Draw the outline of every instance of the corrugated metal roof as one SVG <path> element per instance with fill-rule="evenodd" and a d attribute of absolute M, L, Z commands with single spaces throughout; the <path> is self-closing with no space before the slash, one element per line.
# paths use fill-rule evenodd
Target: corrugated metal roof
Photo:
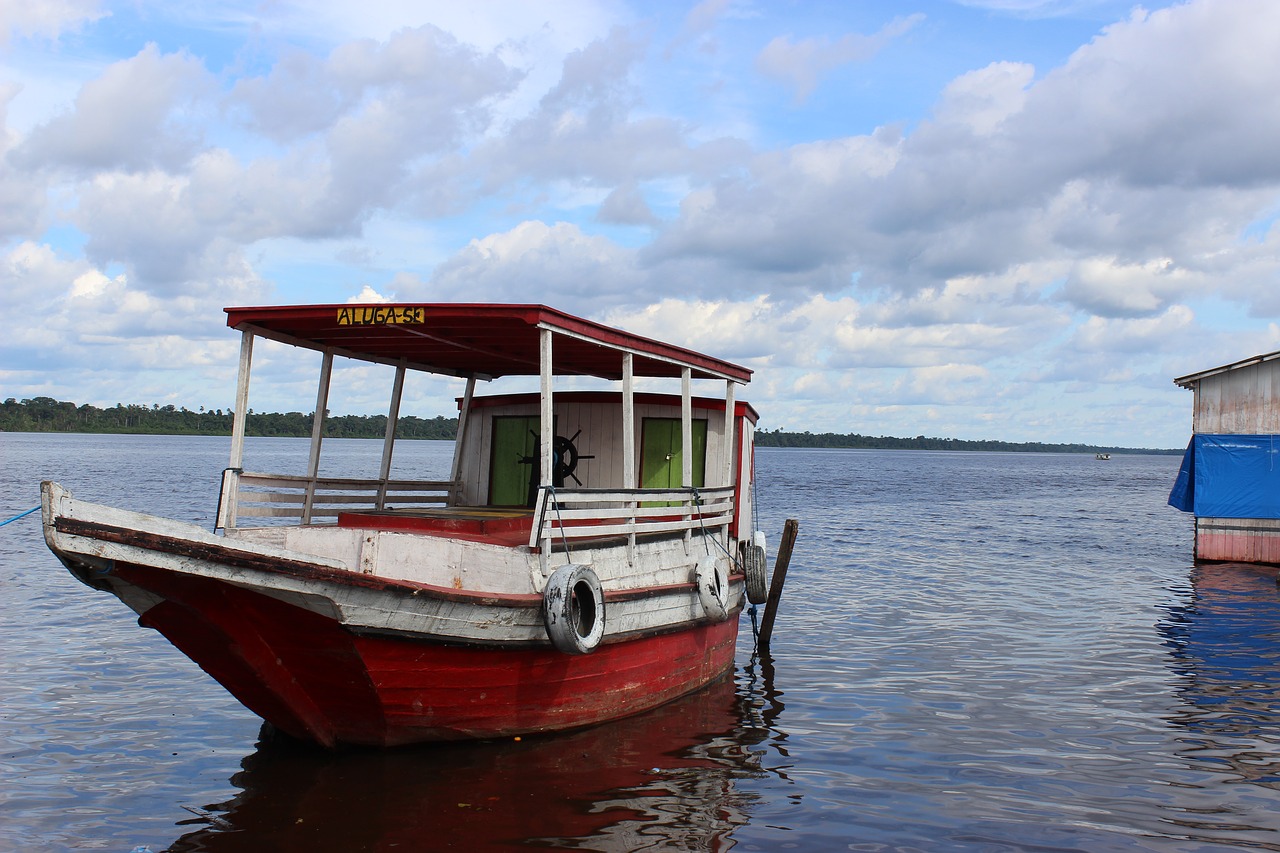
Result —
<path fill-rule="evenodd" d="M 573 316 L 541 305 L 442 303 L 399 303 L 391 304 L 341 304 L 226 308 L 228 326 L 289 344 L 375 362 L 397 364 L 403 360 L 409 368 L 453 375 L 492 378 L 507 375 L 539 375 L 539 329 L 554 331 L 553 360 L 556 374 L 590 375 L 615 380 L 622 378 L 622 353 L 632 352 L 635 376 L 679 377 L 683 367 L 690 367 L 692 377 L 729 379 L 746 385 L 753 371 L 735 364 Z"/>
<path fill-rule="evenodd" d="M 1280 357 L 1280 350 L 1269 353 L 1258 355 L 1222 366 L 1175 378 L 1174 383 L 1184 388 L 1191 389 L 1196 381 L 1212 376 L 1263 363 Z"/>

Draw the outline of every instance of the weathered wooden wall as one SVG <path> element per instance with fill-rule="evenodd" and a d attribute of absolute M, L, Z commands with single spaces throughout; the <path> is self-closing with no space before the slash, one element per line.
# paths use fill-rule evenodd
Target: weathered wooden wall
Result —
<path fill-rule="evenodd" d="M 1280 520 L 1270 519 L 1235 519 L 1197 518 L 1196 523 L 1196 558 L 1206 560 L 1255 563 L 1280 564 Z"/>
<path fill-rule="evenodd" d="M 1280 433 L 1280 359 L 1275 359 L 1200 378 L 1196 384 L 1193 423 L 1193 432 L 1205 434 L 1269 434 Z"/>

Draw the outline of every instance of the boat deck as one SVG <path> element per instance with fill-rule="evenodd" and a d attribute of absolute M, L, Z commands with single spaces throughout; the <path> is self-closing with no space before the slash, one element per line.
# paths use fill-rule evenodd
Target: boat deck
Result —
<path fill-rule="evenodd" d="M 412 508 L 343 512 L 338 515 L 339 527 L 374 529 L 431 535 L 511 546 L 527 544 L 534 515 L 532 509 L 482 506 Z"/>

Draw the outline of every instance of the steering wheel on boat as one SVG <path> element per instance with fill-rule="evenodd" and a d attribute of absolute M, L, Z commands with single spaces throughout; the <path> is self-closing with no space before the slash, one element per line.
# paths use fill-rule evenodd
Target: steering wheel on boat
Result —
<path fill-rule="evenodd" d="M 581 428 L 572 437 L 556 436 L 553 442 L 553 482 L 555 486 L 560 487 L 564 486 L 566 478 L 572 478 L 577 485 L 581 486 L 582 482 L 574 473 L 581 459 L 593 459 L 594 455 L 584 455 L 580 454 L 574 443 L 581 434 Z"/>
<path fill-rule="evenodd" d="M 567 437 L 558 435 L 554 437 L 552 446 L 553 452 L 552 464 L 553 484 L 557 488 L 565 486 L 566 479 L 571 478 L 577 485 L 582 486 L 582 481 L 576 476 L 575 472 L 580 460 L 596 458 L 592 455 L 584 455 L 579 453 L 575 443 L 583 430 L 579 429 L 572 437 Z M 533 456 L 520 458 L 520 463 L 525 464 L 531 464 L 541 455 L 536 451 Z"/>

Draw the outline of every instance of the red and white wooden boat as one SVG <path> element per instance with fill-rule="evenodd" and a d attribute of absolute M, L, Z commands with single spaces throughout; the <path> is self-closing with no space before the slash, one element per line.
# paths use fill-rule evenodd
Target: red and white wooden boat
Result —
<path fill-rule="evenodd" d="M 229 326 L 243 333 L 231 455 L 223 480 L 215 529 L 80 501 L 54 482 L 42 486 L 43 523 L 47 544 L 79 580 L 117 596 L 258 715 L 292 736 L 324 744 L 393 745 L 436 740 L 499 737 L 580 727 L 644 711 L 702 687 L 730 669 L 744 595 L 759 603 L 766 595 L 763 537 L 751 528 L 754 410 L 734 396 L 751 371 L 731 363 L 534 305 L 399 304 L 227 308 Z M 258 336 L 323 353 L 308 472 L 290 475 L 248 472 L 243 465 L 253 345 Z M 323 421 L 334 357 L 394 366 L 387 433 L 378 476 L 357 480 L 320 477 Z M 452 475 L 445 481 L 398 480 L 391 475 L 399 402 L 408 369 L 464 378 Z M 475 397 L 475 382 L 505 376 L 540 377 L 540 391 Z M 615 383 L 610 390 L 563 390 L 564 377 L 595 377 Z M 641 376 L 667 379 L 675 394 L 634 390 Z M 713 398 L 692 396 L 692 380 L 717 380 Z"/>

